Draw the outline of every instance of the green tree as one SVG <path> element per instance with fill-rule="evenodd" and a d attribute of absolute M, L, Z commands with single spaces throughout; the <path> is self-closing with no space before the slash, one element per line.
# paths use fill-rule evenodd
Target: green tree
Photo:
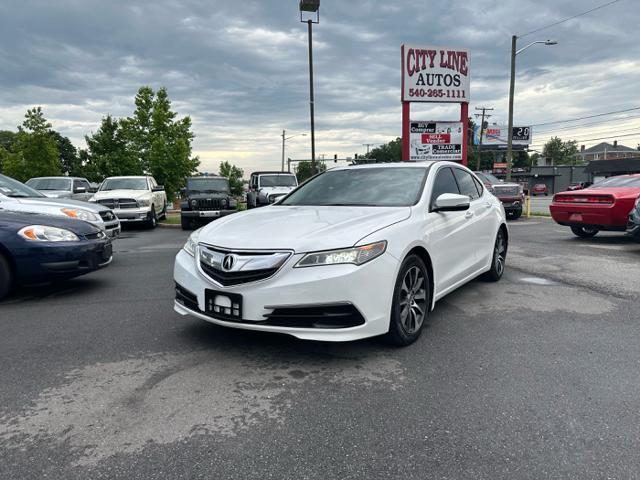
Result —
<path fill-rule="evenodd" d="M 0 130 L 0 147 L 4 148 L 5 150 L 10 151 L 14 143 L 17 134 L 15 132 L 7 130 Z"/>
<path fill-rule="evenodd" d="M 19 128 L 12 146 L 12 155 L 5 156 L 3 170 L 6 174 L 21 181 L 25 181 L 32 177 L 56 175 L 61 174 L 61 168 L 59 154 L 56 142 L 51 135 L 51 124 L 47 122 L 40 106 L 27 110 L 23 124 Z"/>
<path fill-rule="evenodd" d="M 558 136 L 552 138 L 544 145 L 543 152 L 543 156 L 549 158 L 553 165 L 575 165 L 579 161 L 578 156 L 579 152 L 576 140 L 566 141 L 562 141 Z"/>
<path fill-rule="evenodd" d="M 363 157 L 374 159 L 378 162 L 397 162 L 402 160 L 402 139 L 399 137 L 387 143 L 379 146 L 371 150 L 368 155 L 363 155 Z"/>
<path fill-rule="evenodd" d="M 171 103 L 166 89 L 161 87 L 155 95 L 151 87 L 140 87 L 135 99 L 136 107 L 132 116 L 123 120 L 121 125 L 128 148 L 133 156 L 139 161 L 142 169 L 154 176 L 158 183 L 164 185 L 165 189 L 170 200 L 174 198 L 175 194 L 184 183 L 187 177 L 194 173 L 200 163 L 198 157 L 192 157 L 192 148 L 191 144 L 194 136 L 191 130 L 191 120 L 189 116 L 176 120 L 177 114 L 171 110 Z"/>
<path fill-rule="evenodd" d="M 120 121 L 108 115 L 102 119 L 100 126 L 96 132 L 86 136 L 87 150 L 80 153 L 80 163 L 84 163 L 84 173 L 91 181 L 100 182 L 106 177 L 125 175 L 142 175 L 144 172 L 140 161 L 132 152 L 128 145 L 128 141 L 120 125 Z"/>
<path fill-rule="evenodd" d="M 230 187 L 232 194 L 238 196 L 242 194 L 243 190 L 243 178 L 244 171 L 238 167 L 229 163 L 230 162 L 226 161 L 220 163 L 219 170 L 219 175 L 224 177 L 228 179 Z"/>
<path fill-rule="evenodd" d="M 62 172 L 70 176 L 83 176 L 82 165 L 79 159 L 77 150 L 68 137 L 62 136 L 58 131 L 51 131 L 50 134 L 56 143 L 60 157 L 60 161 Z"/>
<path fill-rule="evenodd" d="M 316 168 L 317 172 L 313 172 L 312 163 L 311 161 L 303 161 L 299 162 L 295 170 L 296 175 L 299 183 L 303 182 L 315 175 L 315 173 L 321 173 L 326 171 L 327 167 L 324 162 L 316 161 Z"/>

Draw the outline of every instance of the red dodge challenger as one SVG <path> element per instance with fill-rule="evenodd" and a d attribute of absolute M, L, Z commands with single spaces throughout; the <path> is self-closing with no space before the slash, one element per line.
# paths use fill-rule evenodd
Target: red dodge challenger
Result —
<path fill-rule="evenodd" d="M 633 208 L 636 200 L 640 194 L 640 174 L 611 177 L 597 183 L 588 188 L 576 191 L 560 192 L 554 196 L 550 209 L 553 219 L 560 225 L 569 226 L 574 234 L 580 237 L 594 237 L 600 230 L 613 231 L 625 231 L 627 225 L 629 213 Z"/>

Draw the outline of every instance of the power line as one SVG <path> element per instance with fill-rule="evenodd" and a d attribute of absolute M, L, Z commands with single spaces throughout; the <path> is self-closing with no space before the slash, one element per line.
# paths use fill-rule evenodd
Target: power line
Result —
<path fill-rule="evenodd" d="M 631 111 L 640 110 L 640 106 L 622 110 L 608 112 L 599 114 L 582 117 L 571 119 L 562 120 L 547 122 L 537 124 L 533 124 L 530 126 L 539 126 L 555 124 L 561 123 L 565 123 L 587 119 L 605 116 L 619 113 L 623 113 Z"/>
<path fill-rule="evenodd" d="M 523 38 L 527 36 L 557 25 L 564 23 L 568 21 L 590 13 L 595 11 L 606 7 L 616 3 L 621 0 L 613 0 L 606 3 L 599 5 L 588 10 L 572 16 L 563 19 L 539 28 L 533 30 L 524 34 L 518 36 L 519 38 Z"/>
<path fill-rule="evenodd" d="M 640 130 L 639 132 L 630 134 L 621 135 L 617 135 L 605 137 L 594 138 L 588 139 L 583 139 L 579 141 L 581 142 L 597 141 L 599 140 L 614 139 L 626 137 L 640 137 Z M 542 144 L 532 144 L 532 146 L 542 146 Z"/>
<path fill-rule="evenodd" d="M 544 130 L 540 131 L 536 129 L 535 134 L 542 134 L 559 131 L 575 129 L 592 125 L 607 123 L 623 122 L 624 121 L 640 118 L 640 115 L 636 115 L 632 116 L 623 117 L 615 119 L 602 120 L 580 124 L 561 127 L 553 128 L 549 130 Z"/>

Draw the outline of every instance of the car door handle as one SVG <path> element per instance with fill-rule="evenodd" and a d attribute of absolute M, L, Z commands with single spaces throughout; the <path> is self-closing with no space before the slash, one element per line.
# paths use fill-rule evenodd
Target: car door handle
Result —
<path fill-rule="evenodd" d="M 468 219 L 472 218 L 474 214 L 472 211 L 467 211 L 465 215 L 465 218 Z"/>

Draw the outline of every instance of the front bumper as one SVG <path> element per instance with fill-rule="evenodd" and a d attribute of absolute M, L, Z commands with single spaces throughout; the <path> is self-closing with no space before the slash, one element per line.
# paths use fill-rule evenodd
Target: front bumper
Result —
<path fill-rule="evenodd" d="M 223 217 L 231 214 L 236 213 L 236 210 L 207 210 L 201 211 L 181 210 L 181 216 L 186 218 L 208 220 Z"/>
<path fill-rule="evenodd" d="M 352 265 L 339 265 L 302 268 L 292 268 L 303 256 L 298 254 L 292 256 L 276 274 L 268 279 L 235 286 L 223 287 L 201 273 L 193 257 L 181 250 L 175 258 L 174 279 L 177 285 L 194 296 L 193 302 L 175 301 L 174 310 L 182 315 L 190 315 L 215 324 L 236 328 L 288 334 L 301 339 L 328 341 L 350 341 L 383 334 L 388 331 L 392 300 L 398 262 L 388 253 L 360 267 Z M 361 325 L 343 328 L 320 328 L 265 325 L 265 320 L 279 308 L 299 308 L 323 305 L 345 305 L 352 305 L 365 320 Z M 222 294 L 228 293 L 242 296 L 242 320 L 232 321 L 205 313 L 205 290 L 214 290 Z"/>
<path fill-rule="evenodd" d="M 15 257 L 17 269 L 17 279 L 19 283 L 35 283 L 50 282 L 55 280 L 72 278 L 89 273 L 109 265 L 112 261 L 112 247 L 111 240 L 107 238 L 96 240 L 87 240 L 79 242 L 65 242 L 36 245 L 27 245 L 18 251 Z"/>
<path fill-rule="evenodd" d="M 141 208 L 121 209 L 114 209 L 114 212 L 118 218 L 122 223 L 139 222 L 144 222 L 149 220 L 151 213 L 151 207 L 139 207 Z"/>

